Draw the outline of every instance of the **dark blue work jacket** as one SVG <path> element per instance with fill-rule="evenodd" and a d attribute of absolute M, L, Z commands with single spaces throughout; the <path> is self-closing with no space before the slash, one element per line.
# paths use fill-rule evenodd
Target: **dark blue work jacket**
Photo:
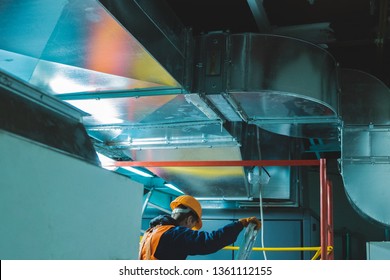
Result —
<path fill-rule="evenodd" d="M 204 255 L 216 252 L 226 246 L 235 242 L 238 236 L 243 229 L 243 225 L 238 221 L 230 223 L 219 229 L 211 232 L 192 230 L 182 226 L 177 226 L 174 219 L 167 215 L 162 215 L 153 219 L 150 224 L 151 227 L 158 225 L 176 225 L 162 234 L 160 241 L 157 246 L 154 256 L 160 260 L 176 260 L 185 259 L 190 255 Z"/>

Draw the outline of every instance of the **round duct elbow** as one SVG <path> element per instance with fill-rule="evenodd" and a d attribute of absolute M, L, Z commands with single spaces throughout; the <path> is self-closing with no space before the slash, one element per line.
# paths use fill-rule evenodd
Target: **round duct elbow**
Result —
<path fill-rule="evenodd" d="M 390 190 L 389 186 L 390 176 L 390 152 L 388 148 L 390 144 L 390 90 L 378 79 L 366 73 L 360 71 L 345 69 L 340 72 L 340 79 L 342 87 L 342 98 L 341 106 L 344 123 L 342 130 L 341 161 L 341 172 L 347 196 L 355 209 L 365 218 L 386 226 L 390 226 Z"/>

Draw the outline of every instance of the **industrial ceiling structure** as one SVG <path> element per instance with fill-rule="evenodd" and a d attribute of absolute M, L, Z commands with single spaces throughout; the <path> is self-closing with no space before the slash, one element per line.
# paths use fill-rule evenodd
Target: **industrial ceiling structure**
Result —
<path fill-rule="evenodd" d="M 215 161 L 325 158 L 338 159 L 346 190 L 352 203 L 362 215 L 385 225 L 390 224 L 390 215 L 381 210 L 390 198 L 390 191 L 384 184 L 389 167 L 389 128 L 390 124 L 389 53 L 386 47 L 390 38 L 388 25 L 389 9 L 388 0 L 157 0 L 103 0 L 65 1 L 33 0 L 15 1 L 8 0 L 0 2 L 0 66 L 3 82 L 15 79 L 76 108 L 82 112 L 82 122 L 97 152 L 111 160 L 112 165 L 132 161 Z M 247 179 L 251 169 L 243 166 L 189 167 L 156 167 L 140 168 L 148 177 L 141 179 L 123 165 L 116 171 L 142 181 L 150 190 L 178 194 L 165 184 L 170 182 L 181 191 L 198 197 L 206 202 L 224 201 L 223 207 L 239 207 L 241 203 L 257 203 L 259 192 Z M 262 170 L 271 178 L 263 190 L 263 197 L 269 205 L 292 207 L 299 205 L 299 169 L 286 166 L 274 166 Z M 376 184 L 369 190 L 360 186 L 370 184 L 374 179 Z"/>

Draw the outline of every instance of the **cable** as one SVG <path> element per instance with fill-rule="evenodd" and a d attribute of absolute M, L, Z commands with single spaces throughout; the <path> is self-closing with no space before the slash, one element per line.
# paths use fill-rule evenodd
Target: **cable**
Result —
<path fill-rule="evenodd" d="M 259 185 L 259 192 L 260 210 L 261 230 L 261 245 L 263 249 L 265 248 L 264 243 L 264 223 L 263 210 L 262 193 L 262 189 L 263 185 L 261 181 L 260 182 L 261 176 L 258 181 Z M 256 129 L 256 136 L 258 153 L 259 159 L 261 159 L 260 138 L 260 130 L 258 126 Z M 267 184 L 270 177 L 271 177 L 267 170 L 263 167 L 261 167 L 263 172 L 264 170 L 268 177 L 268 180 L 265 180 L 263 183 Z M 265 250 L 263 250 L 264 261 L 268 259 L 267 258 Z M 259 170 L 257 174 L 262 175 Z"/>
<path fill-rule="evenodd" d="M 260 183 L 259 192 L 260 210 L 261 229 L 261 245 L 263 249 L 265 248 L 264 243 L 264 226 L 263 209 L 262 196 L 261 192 L 262 194 L 261 188 L 262 190 L 262 186 Z M 265 250 L 263 250 L 264 261 L 265 260 L 267 260 L 267 258 Z"/>
<path fill-rule="evenodd" d="M 259 206 L 260 210 L 261 232 L 261 245 L 263 249 L 263 251 L 264 259 L 267 260 L 264 243 L 264 225 L 263 208 L 262 189 L 264 185 L 268 183 L 270 178 L 270 174 L 263 168 L 261 171 L 258 166 L 254 166 L 248 173 L 248 182 L 254 187 L 255 185 L 259 187 Z M 267 176 L 262 176 L 262 175 L 265 171 L 266 175 Z"/>

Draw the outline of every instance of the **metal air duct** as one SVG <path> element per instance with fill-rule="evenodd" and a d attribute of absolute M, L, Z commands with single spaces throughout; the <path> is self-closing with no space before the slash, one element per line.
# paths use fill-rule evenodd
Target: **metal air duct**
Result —
<path fill-rule="evenodd" d="M 296 137 L 338 139 L 338 127 L 340 123 L 338 116 L 339 100 L 338 102 L 337 64 L 332 56 L 326 51 L 318 46 L 305 41 L 287 37 L 265 34 L 257 34 L 249 33 L 232 35 L 228 33 L 218 32 L 205 35 L 198 39 L 195 70 L 194 91 L 205 95 L 229 121 L 244 121 L 275 133 Z"/>
<path fill-rule="evenodd" d="M 342 69 L 340 76 L 342 95 L 342 116 L 344 123 L 342 134 L 341 159 L 340 161 L 341 171 L 347 196 L 354 207 L 363 217 L 386 226 L 390 226 L 390 211 L 389 207 L 390 195 L 389 181 L 390 175 L 390 90 L 378 79 L 364 72 L 348 69 Z"/>

